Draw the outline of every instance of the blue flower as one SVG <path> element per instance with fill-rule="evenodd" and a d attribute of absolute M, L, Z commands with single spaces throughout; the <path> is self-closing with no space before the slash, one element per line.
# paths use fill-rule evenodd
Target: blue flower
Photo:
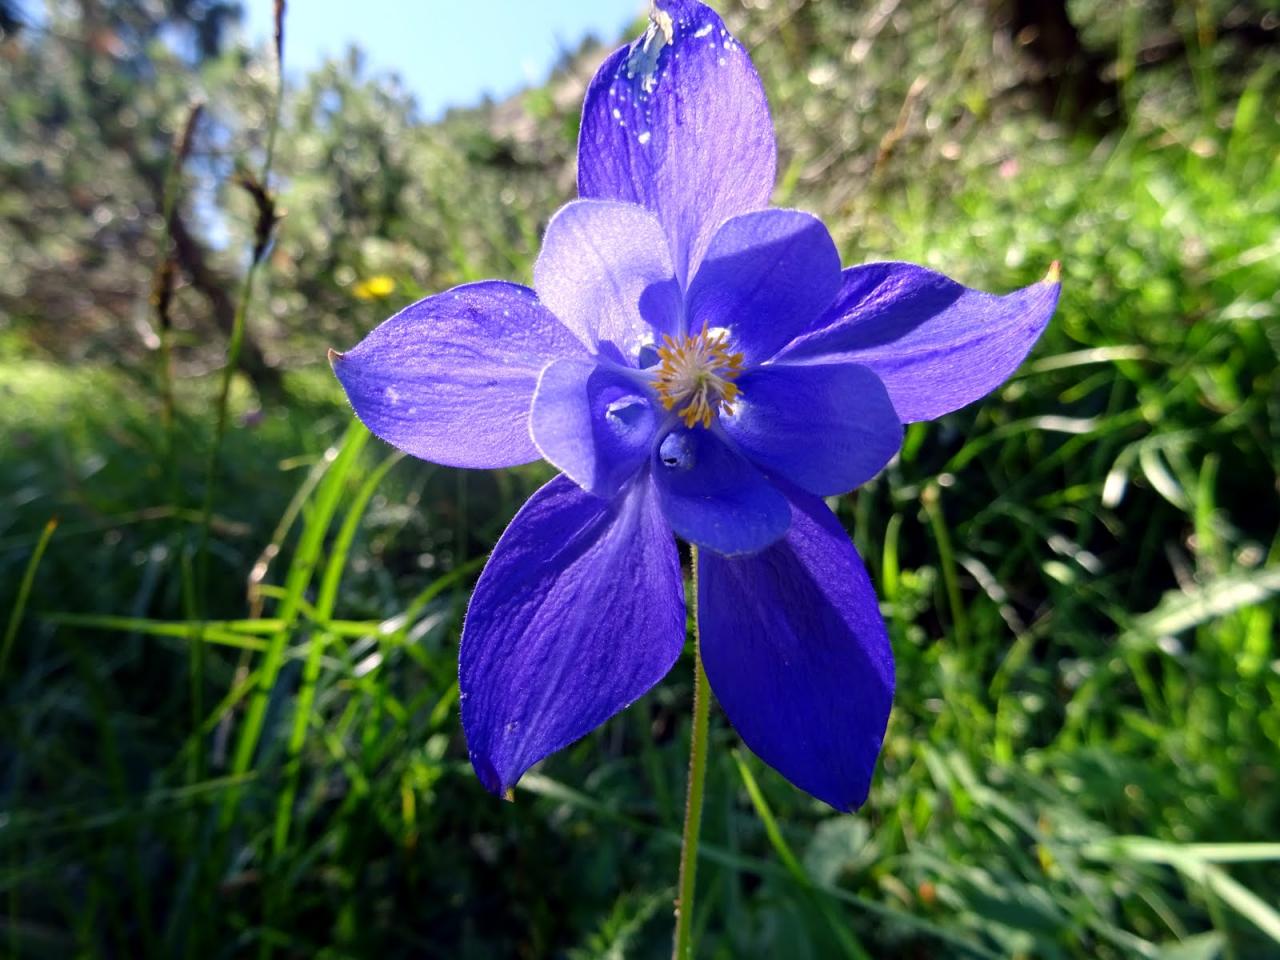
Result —
<path fill-rule="evenodd" d="M 333 363 L 356 413 L 375 434 L 416 457 L 451 466 L 494 469 L 545 458 L 562 471 L 520 510 L 496 546 L 470 601 L 459 654 L 462 719 L 474 768 L 487 789 L 504 795 L 532 764 L 578 739 L 647 692 L 676 662 L 685 640 L 685 604 L 676 536 L 698 546 L 697 597 L 705 669 L 722 708 L 748 747 L 800 788 L 844 811 L 864 802 L 886 726 L 895 686 L 892 653 L 872 585 L 857 552 L 821 498 L 847 492 L 873 477 L 899 450 L 905 423 L 935 418 L 986 395 L 1011 375 L 1044 329 L 1058 301 L 1057 276 L 1004 297 L 978 292 L 916 265 L 879 262 L 844 270 L 826 227 L 807 212 L 767 208 L 777 169 L 774 136 L 764 90 L 747 54 L 712 10 L 693 0 L 657 0 L 646 34 L 608 57 L 586 92 L 579 146 L 579 198 L 558 211 L 548 226 L 531 289 L 498 280 L 470 284 L 415 302 Z"/>

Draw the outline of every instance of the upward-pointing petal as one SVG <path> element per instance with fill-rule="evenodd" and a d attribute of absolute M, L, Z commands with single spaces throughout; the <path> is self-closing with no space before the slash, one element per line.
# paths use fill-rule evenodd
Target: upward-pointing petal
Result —
<path fill-rule="evenodd" d="M 599 69 L 586 94 L 579 143 L 579 190 L 582 197 L 629 201 L 650 208 L 662 223 L 669 242 L 678 279 L 684 284 L 693 274 L 717 225 L 732 216 L 766 206 L 773 189 L 776 171 L 776 147 L 765 92 L 749 56 L 712 10 L 694 0 L 655 0 L 649 28 L 641 38 L 611 55 Z"/>
<path fill-rule="evenodd" d="M 380 438 L 421 459 L 450 466 L 494 469 L 537 460 L 540 455 L 530 436 L 528 418 L 540 370 L 555 359 L 587 356 L 587 349 L 525 287 L 495 280 L 466 285 L 416 302 L 381 324 L 354 348 L 342 354 L 332 353 L 334 369 L 358 417 Z"/>
<path fill-rule="evenodd" d="M 667 673 L 682 649 L 685 633 L 683 586 L 676 546 L 647 481 L 635 482 L 615 501 L 586 493 L 561 475 L 539 490 L 521 509 L 499 541 L 472 594 L 461 642 L 459 673 L 462 718 L 472 763 L 484 786 L 496 794 L 505 794 L 532 764 L 580 738 L 643 694 Z"/>
<path fill-rule="evenodd" d="M 700 268 L 690 283 L 688 294 L 689 329 L 697 331 L 702 325 L 727 328 L 735 349 L 743 351 L 749 364 L 764 361 L 821 317 L 841 288 L 840 255 L 824 224 L 813 215 L 796 210 L 768 209 L 737 216 L 725 222 L 714 234 Z"/>
<path fill-rule="evenodd" d="M 599 200 L 576 200 L 560 209 L 549 223 L 534 270 L 535 286 L 540 301 L 591 348 L 610 343 L 627 363 L 634 363 L 641 345 L 661 341 L 661 335 L 677 333 L 680 314 L 680 296 L 663 230 L 653 213 L 634 204 Z"/>

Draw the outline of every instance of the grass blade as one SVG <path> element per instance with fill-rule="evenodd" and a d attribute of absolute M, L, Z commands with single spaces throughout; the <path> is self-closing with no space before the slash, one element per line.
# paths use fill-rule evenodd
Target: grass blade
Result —
<path fill-rule="evenodd" d="M 783 865 L 796 881 L 808 901 L 816 908 L 828 925 L 846 957 L 870 960 L 870 956 L 845 924 L 829 899 L 816 895 L 814 882 L 788 845 L 779 828 L 775 817 L 756 781 L 742 752 L 735 750 L 733 756 L 737 769 L 754 807 L 765 829 L 766 835 Z"/>
<path fill-rule="evenodd" d="M 243 775 L 249 770 L 262 735 L 269 698 L 283 663 L 287 642 L 304 601 L 304 593 L 311 581 L 331 520 L 335 513 L 348 475 L 358 462 L 360 454 L 371 435 L 358 421 L 353 421 L 339 446 L 339 454 L 317 490 L 315 509 L 308 519 L 286 580 L 286 593 L 279 610 L 280 629 L 271 637 L 260 668 L 259 683 L 251 699 L 234 754 L 231 771 L 234 776 Z M 238 796 L 232 791 L 226 795 L 219 820 L 223 829 L 230 825 Z"/>
<path fill-rule="evenodd" d="M 37 570 L 49 543 L 58 525 L 58 519 L 54 517 L 47 521 L 25 569 L 0 648 L 0 678 L 3 678 L 19 626 L 23 618 L 26 606 Z"/>
<path fill-rule="evenodd" d="M 1280 860 L 1280 844 L 1218 844 L 1180 845 L 1144 837 L 1121 837 L 1107 842 L 1093 845 L 1085 851 L 1088 856 L 1112 862 L 1128 860 L 1133 862 L 1166 864 L 1175 868 L 1188 879 L 1203 886 L 1264 932 L 1280 945 L 1280 913 L 1220 868 L 1215 862 L 1232 862 Z"/>
<path fill-rule="evenodd" d="M 278 854 L 284 851 L 288 840 L 292 812 L 300 777 L 300 756 L 312 710 L 320 671 L 321 655 L 332 635 L 322 632 L 313 637 L 310 642 L 287 748 L 286 773 L 287 781 L 279 796 L 273 833 L 273 850 Z M 405 456 L 398 452 L 391 455 L 365 480 L 345 518 L 330 553 L 315 606 L 318 621 L 325 621 L 332 614 L 341 580 L 353 542 L 369 501 L 388 473 Z"/>

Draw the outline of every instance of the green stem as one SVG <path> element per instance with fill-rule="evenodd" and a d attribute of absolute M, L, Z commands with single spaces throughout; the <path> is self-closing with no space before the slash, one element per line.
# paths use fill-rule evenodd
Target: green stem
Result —
<path fill-rule="evenodd" d="M 687 960 L 691 955 L 693 908 L 696 883 L 696 864 L 700 832 L 707 758 L 710 699 L 710 688 L 702 662 L 697 613 L 698 573 L 698 552 L 695 545 L 691 550 L 692 581 L 691 604 L 693 614 L 695 674 L 688 788 L 681 851 L 673 955 L 673 960 Z"/>

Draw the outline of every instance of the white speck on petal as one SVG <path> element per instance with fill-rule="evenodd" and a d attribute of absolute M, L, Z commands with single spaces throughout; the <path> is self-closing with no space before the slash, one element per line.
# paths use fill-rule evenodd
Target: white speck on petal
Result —
<path fill-rule="evenodd" d="M 651 138 L 651 133 L 648 131 L 644 131 L 639 134 L 637 138 L 638 142 L 642 145 L 647 144 Z"/>
<path fill-rule="evenodd" d="M 713 29 L 713 23 L 707 23 L 692 35 L 696 38 L 700 38 L 709 34 Z"/>
<path fill-rule="evenodd" d="M 622 115 L 620 109 L 616 108 L 612 109 L 612 114 L 615 119 L 621 119 Z"/>

